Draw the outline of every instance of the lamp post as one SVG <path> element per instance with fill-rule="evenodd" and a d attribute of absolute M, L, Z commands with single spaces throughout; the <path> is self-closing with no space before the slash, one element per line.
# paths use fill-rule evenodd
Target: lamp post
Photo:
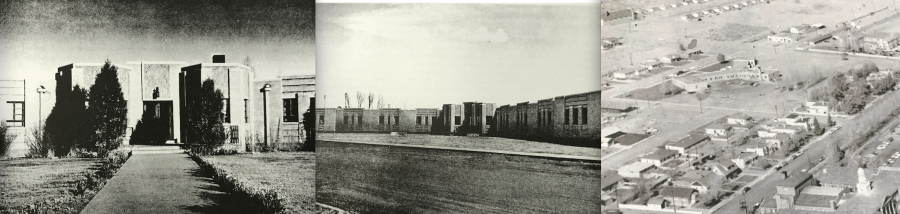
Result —
<path fill-rule="evenodd" d="M 39 119 L 38 117 L 39 125 L 39 129 L 42 125 L 42 94 L 48 93 L 48 90 L 42 85 L 40 85 L 36 90 L 39 95 Z"/>
<path fill-rule="evenodd" d="M 267 113 L 267 92 L 272 90 L 271 89 L 271 85 L 267 84 L 265 84 L 263 88 L 260 89 L 260 91 L 263 95 L 263 109 L 264 113 L 263 117 L 264 121 L 264 142 L 267 146 L 268 144 L 268 129 L 267 118 L 268 120 Z"/>

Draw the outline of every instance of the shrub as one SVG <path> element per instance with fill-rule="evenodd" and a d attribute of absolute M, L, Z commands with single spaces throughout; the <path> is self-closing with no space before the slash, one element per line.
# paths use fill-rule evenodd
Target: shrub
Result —
<path fill-rule="evenodd" d="M 75 195 L 83 195 L 90 191 L 97 191 L 105 184 L 107 180 L 112 178 L 120 167 L 130 158 L 131 154 L 130 152 L 116 151 L 117 152 L 108 153 L 108 157 L 106 157 L 100 165 L 99 169 L 93 173 L 87 172 L 82 173 L 82 179 L 76 182 L 74 187 L 69 191 Z"/>
<path fill-rule="evenodd" d="M 315 142 L 316 120 L 316 116 L 314 112 L 314 100 L 309 106 L 313 108 L 308 109 L 303 115 L 302 123 L 305 134 L 306 135 L 303 144 L 299 149 L 301 151 L 315 151 Z"/>
<path fill-rule="evenodd" d="M 7 154 L 7 153 L 12 142 L 16 137 L 17 136 L 9 132 L 10 131 L 8 126 L 7 126 L 6 122 L 0 122 L 0 157 Z"/>
<path fill-rule="evenodd" d="M 168 134 L 168 118 L 156 118 L 153 112 L 155 111 L 146 111 L 142 114 L 142 118 L 138 122 L 135 127 L 130 140 L 130 144 L 159 145 L 165 144 Z"/>
<path fill-rule="evenodd" d="M 195 144 L 206 147 L 198 150 L 209 152 L 215 148 L 224 144 L 226 139 L 225 130 L 223 125 L 224 117 L 222 110 L 224 106 L 222 91 L 215 89 L 213 80 L 207 79 L 202 84 L 199 90 L 191 90 L 186 110 L 187 117 L 187 124 L 191 124 L 186 131 L 186 143 Z"/>
<path fill-rule="evenodd" d="M 39 158 L 48 157 L 48 156 L 52 150 L 52 146 L 49 141 L 44 138 L 44 133 L 43 126 L 38 127 L 30 129 L 30 136 L 26 136 L 25 142 L 29 150 L 25 157 L 34 158 Z"/>
<path fill-rule="evenodd" d="M 85 103 L 87 92 L 78 85 L 73 88 L 67 88 L 57 87 L 57 102 L 52 109 L 46 120 L 44 130 L 44 137 L 53 147 L 55 156 L 66 156 L 73 148 L 87 144 L 94 144 L 90 140 L 90 127 L 88 121 L 90 117 L 86 114 Z"/>
<path fill-rule="evenodd" d="M 229 190 L 229 192 L 240 200 L 250 213 L 284 213 L 286 201 L 278 195 L 276 191 L 266 188 L 256 188 L 248 184 L 233 176 L 226 170 L 214 162 L 207 161 L 201 157 L 195 154 L 191 154 L 191 158 L 200 165 L 201 169 L 211 173 L 214 180 L 223 188 Z"/>

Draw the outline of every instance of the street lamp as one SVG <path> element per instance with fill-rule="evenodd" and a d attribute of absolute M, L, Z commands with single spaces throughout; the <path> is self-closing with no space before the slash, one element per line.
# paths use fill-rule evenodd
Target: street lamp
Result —
<path fill-rule="evenodd" d="M 267 92 L 272 90 L 271 89 L 271 85 L 269 84 L 265 84 L 263 88 L 260 89 L 260 92 L 263 93 L 263 109 L 264 113 L 263 117 L 264 121 L 264 142 L 267 146 L 268 145 L 268 141 L 267 116 Z"/>
<path fill-rule="evenodd" d="M 49 93 L 43 85 L 40 85 L 36 90 L 39 95 L 39 119 L 38 117 L 39 125 L 39 129 L 42 125 L 42 94 L 44 94 Z"/>

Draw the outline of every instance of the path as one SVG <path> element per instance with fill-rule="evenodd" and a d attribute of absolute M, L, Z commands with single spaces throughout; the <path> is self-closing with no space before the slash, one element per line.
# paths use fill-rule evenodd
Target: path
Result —
<path fill-rule="evenodd" d="M 220 189 L 207 174 L 203 173 L 197 164 L 184 153 L 171 153 L 167 154 L 134 154 L 107 183 L 81 212 L 93 214 L 114 213 L 225 213 L 233 211 L 228 207 L 219 204 L 235 204 L 226 202 L 228 194 Z"/>

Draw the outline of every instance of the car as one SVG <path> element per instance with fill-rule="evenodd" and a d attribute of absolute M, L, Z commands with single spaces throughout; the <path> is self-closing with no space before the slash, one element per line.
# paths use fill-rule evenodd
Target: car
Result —
<path fill-rule="evenodd" d="M 760 84 L 753 82 L 755 83 L 751 83 L 750 85 L 755 87 L 756 86 Z"/>
<path fill-rule="evenodd" d="M 886 148 L 886 146 L 884 145 L 879 145 L 877 148 L 877 150 L 882 150 Z"/>
<path fill-rule="evenodd" d="M 681 2 L 681 4 L 686 6 L 687 5 L 689 4 L 686 2 Z"/>

